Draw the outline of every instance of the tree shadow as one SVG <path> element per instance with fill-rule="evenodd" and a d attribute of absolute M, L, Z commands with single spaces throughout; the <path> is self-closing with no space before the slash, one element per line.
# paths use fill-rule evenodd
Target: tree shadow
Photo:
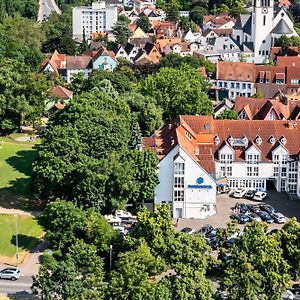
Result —
<path fill-rule="evenodd" d="M 18 246 L 20 250 L 31 251 L 29 252 L 34 252 L 34 250 L 41 241 L 41 239 L 39 238 L 21 234 L 18 234 Z M 10 242 L 12 243 L 10 244 L 16 245 L 16 235 L 13 235 Z"/>
<path fill-rule="evenodd" d="M 7 296 L 9 299 L 39 299 L 42 299 L 37 296 L 38 295 L 35 295 L 30 292 L 26 290 L 22 290 L 24 291 L 20 291 L 13 293 L 8 293 Z"/>
<path fill-rule="evenodd" d="M 37 156 L 37 152 L 35 151 L 34 150 L 35 146 L 29 150 L 22 150 L 18 151 L 15 155 L 10 157 L 6 159 L 6 162 L 12 167 L 19 172 L 27 176 L 31 176 L 32 174 L 32 165 L 34 161 L 35 161 Z"/>

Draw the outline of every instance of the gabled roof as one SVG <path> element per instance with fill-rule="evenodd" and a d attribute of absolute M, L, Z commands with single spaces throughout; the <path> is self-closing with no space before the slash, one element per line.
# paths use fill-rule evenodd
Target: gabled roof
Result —
<path fill-rule="evenodd" d="M 77 69 L 75 70 L 82 69 L 91 69 L 92 67 L 92 58 L 88 56 L 67 56 L 66 59 L 66 69 Z"/>
<path fill-rule="evenodd" d="M 49 64 L 50 64 L 55 73 L 59 74 L 59 70 L 62 66 L 63 62 L 65 62 L 66 58 L 66 56 L 65 54 L 61 54 L 56 50 L 55 49 L 54 53 L 44 60 L 42 64 L 42 69 L 43 69 Z"/>
<path fill-rule="evenodd" d="M 239 30 L 243 30 L 245 26 L 249 20 L 251 15 L 246 15 L 240 14 L 237 19 L 235 25 L 234 24 L 233 29 Z M 247 26 L 249 26 L 248 24 Z"/>
<path fill-rule="evenodd" d="M 216 65 L 216 79 L 219 80 L 242 81 L 247 82 L 254 82 L 254 63 L 235 62 L 219 61 L 218 61 Z"/>
<path fill-rule="evenodd" d="M 51 92 L 51 96 L 54 97 L 62 99 L 69 99 L 73 97 L 73 92 L 70 90 L 66 88 L 59 85 L 58 85 L 54 87 Z"/>
<path fill-rule="evenodd" d="M 102 46 L 98 51 L 96 55 L 93 57 L 93 61 L 96 61 L 99 57 L 104 56 L 108 57 L 106 56 L 108 56 L 114 60 L 116 61 L 115 55 L 114 52 L 110 51 L 109 51 L 104 47 Z"/>
<path fill-rule="evenodd" d="M 293 31 L 287 24 L 284 20 L 283 18 L 282 18 L 273 29 L 271 32 L 271 33 L 276 34 L 282 35 L 291 34 L 293 33 Z"/>
<path fill-rule="evenodd" d="M 300 122 L 292 121 L 258 121 L 236 120 L 220 120 L 205 116 L 179 116 L 168 124 L 156 131 L 153 137 L 144 139 L 143 143 L 143 147 L 152 149 L 157 155 L 160 161 L 173 149 L 179 145 L 193 159 L 209 173 L 215 173 L 215 159 L 218 159 L 218 152 L 226 144 L 229 137 L 236 139 L 240 139 L 245 136 L 249 142 L 247 147 L 241 147 L 231 146 L 234 152 L 236 161 L 245 160 L 245 153 L 249 145 L 254 145 L 261 153 L 261 160 L 268 163 L 271 159 L 272 151 L 282 144 L 278 142 L 283 135 L 288 142 L 284 146 L 292 157 L 299 154 L 300 146 Z M 254 139 L 259 135 L 261 139 L 261 144 L 256 144 Z M 274 145 L 269 142 L 270 136 L 274 137 L 276 141 Z M 219 143 L 215 143 L 215 136 L 219 136 Z M 186 136 L 185 131 L 191 134 L 191 139 Z"/>

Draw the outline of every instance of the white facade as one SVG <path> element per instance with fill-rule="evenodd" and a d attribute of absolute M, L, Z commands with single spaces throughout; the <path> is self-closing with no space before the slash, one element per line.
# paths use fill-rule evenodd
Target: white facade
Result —
<path fill-rule="evenodd" d="M 83 37 L 84 32 L 87 39 L 92 39 L 92 33 L 110 32 L 118 17 L 117 6 L 109 5 L 106 4 L 105 1 L 99 1 L 92 3 L 92 6 L 87 6 L 77 7 L 73 8 L 73 39 L 82 41 Z"/>
<path fill-rule="evenodd" d="M 282 192 L 287 192 L 291 194 L 299 194 L 300 190 L 299 179 L 299 170 L 298 166 L 299 162 L 294 160 L 290 160 L 288 150 L 280 143 L 272 152 L 272 161 L 268 162 L 261 161 L 261 151 L 254 145 L 253 145 L 245 151 L 245 160 L 241 161 L 234 157 L 235 153 L 234 149 L 227 145 L 220 149 L 218 155 L 218 160 L 216 163 L 216 178 L 222 178 L 227 177 L 229 188 L 244 188 L 262 191 L 266 191 L 268 182 L 274 186 L 277 191 Z M 257 137 L 257 142 L 259 143 L 259 137 Z"/>
<path fill-rule="evenodd" d="M 160 182 L 155 191 L 155 203 L 158 204 L 167 203 L 171 205 L 174 218 L 189 218 L 202 219 L 212 215 L 216 214 L 216 184 L 214 179 L 190 156 L 179 146 L 177 146 L 162 159 L 159 164 L 159 180 Z"/>
<path fill-rule="evenodd" d="M 237 96 L 251 97 L 255 92 L 255 90 L 254 83 L 250 82 L 237 81 L 223 80 L 216 80 L 216 84 L 219 89 L 224 89 L 228 91 L 228 98 L 232 100 L 235 100 Z"/>

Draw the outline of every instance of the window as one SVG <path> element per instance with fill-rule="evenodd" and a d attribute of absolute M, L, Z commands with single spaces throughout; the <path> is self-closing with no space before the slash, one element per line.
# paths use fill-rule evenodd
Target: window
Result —
<path fill-rule="evenodd" d="M 264 14 L 263 19 L 263 26 L 267 25 L 266 24 L 266 16 Z"/>
<path fill-rule="evenodd" d="M 279 168 L 280 167 L 274 167 L 273 176 L 278 176 Z"/>
<path fill-rule="evenodd" d="M 223 163 L 232 163 L 233 159 L 233 155 L 231 154 L 220 154 L 220 162 Z"/>
<path fill-rule="evenodd" d="M 288 155 L 287 154 L 283 154 L 282 157 L 282 164 L 287 164 L 288 160 Z"/>
<path fill-rule="evenodd" d="M 276 84 L 284 84 L 284 79 L 276 79 Z"/>
<path fill-rule="evenodd" d="M 259 80 L 259 83 L 263 83 L 264 81 L 263 77 L 262 79 L 261 77 Z"/>
<path fill-rule="evenodd" d="M 274 110 L 273 109 L 270 113 L 269 118 L 271 120 L 277 120 L 277 116 Z"/>
<path fill-rule="evenodd" d="M 246 89 L 246 84 L 244 82 L 242 85 L 242 89 Z"/>
<path fill-rule="evenodd" d="M 257 177 L 258 175 L 259 177 L 259 167 L 254 167 L 253 170 L 253 176 Z"/>
<path fill-rule="evenodd" d="M 192 135 L 187 131 L 185 131 L 185 136 L 190 140 L 192 140 Z"/>
<path fill-rule="evenodd" d="M 296 194 L 297 190 L 297 185 L 295 184 L 289 184 L 288 187 L 288 192 L 292 194 Z"/>
<path fill-rule="evenodd" d="M 174 179 L 174 188 L 184 188 L 184 177 L 178 177 L 177 175 Z"/>
<path fill-rule="evenodd" d="M 184 191 L 182 190 L 175 190 L 174 193 L 174 201 L 184 201 Z"/>
<path fill-rule="evenodd" d="M 273 163 L 274 163 L 278 164 L 279 162 L 279 155 L 275 154 L 273 157 Z"/>
<path fill-rule="evenodd" d="M 185 164 L 183 163 L 175 163 L 174 166 L 174 174 L 184 174 L 185 168 Z"/>
<path fill-rule="evenodd" d="M 220 176 L 222 177 L 226 176 L 226 170 L 225 166 L 221 166 L 220 171 L 221 169 L 221 173 Z"/>
<path fill-rule="evenodd" d="M 281 175 L 282 177 L 286 177 L 287 172 L 287 168 L 286 167 L 282 167 L 281 171 Z"/>
<path fill-rule="evenodd" d="M 231 83 L 231 88 L 234 88 L 234 83 Z"/>
<path fill-rule="evenodd" d="M 281 192 L 285 192 L 286 190 L 286 181 L 285 180 L 281 180 L 281 186 L 280 190 L 281 188 Z"/>
<path fill-rule="evenodd" d="M 224 88 L 227 88 L 227 82 L 224 82 Z"/>
<path fill-rule="evenodd" d="M 288 177 L 289 181 L 290 182 L 294 182 L 292 183 L 297 182 L 297 174 L 295 173 L 290 173 Z"/>
<path fill-rule="evenodd" d="M 223 85 L 223 83 L 221 82 L 219 82 L 219 87 L 222 87 Z"/>
<path fill-rule="evenodd" d="M 247 176 L 252 176 L 252 167 L 247 167 Z"/>
<path fill-rule="evenodd" d="M 232 176 L 232 167 L 231 166 L 227 166 L 227 176 Z"/>
<path fill-rule="evenodd" d="M 239 89 L 240 87 L 240 83 L 236 83 L 236 88 Z"/>

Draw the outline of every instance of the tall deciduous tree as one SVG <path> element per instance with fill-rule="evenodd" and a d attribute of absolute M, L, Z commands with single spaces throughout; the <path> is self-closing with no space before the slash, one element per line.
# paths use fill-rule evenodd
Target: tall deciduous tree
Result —
<path fill-rule="evenodd" d="M 143 31 L 147 33 L 151 28 L 151 24 L 148 17 L 144 15 L 140 17 L 136 22 L 137 26 L 139 26 Z"/>
<path fill-rule="evenodd" d="M 213 108 L 212 103 L 209 99 L 206 93 L 207 88 L 207 84 L 197 70 L 187 66 L 183 66 L 179 69 L 167 68 L 162 68 L 158 73 L 148 76 L 140 85 L 140 92 L 144 95 L 148 95 L 155 98 L 164 111 L 163 116 L 165 120 L 169 120 L 180 114 L 197 114 L 208 115 L 212 114 Z"/>
<path fill-rule="evenodd" d="M 112 27 L 112 31 L 116 40 L 117 43 L 122 45 L 124 46 L 127 44 L 128 40 L 132 34 L 127 24 L 123 22 L 117 21 L 115 25 Z"/>
<path fill-rule="evenodd" d="M 239 119 L 238 114 L 234 111 L 229 109 L 225 109 L 225 110 L 221 112 L 218 116 L 218 119 L 224 119 L 237 120 Z"/>

